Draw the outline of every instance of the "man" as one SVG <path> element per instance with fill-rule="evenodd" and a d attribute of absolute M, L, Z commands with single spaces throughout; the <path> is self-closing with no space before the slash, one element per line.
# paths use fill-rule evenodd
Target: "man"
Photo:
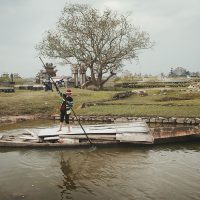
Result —
<path fill-rule="evenodd" d="M 60 108 L 60 127 L 58 131 L 61 131 L 63 125 L 64 119 L 66 123 L 68 128 L 68 133 L 71 132 L 70 127 L 69 121 L 69 117 L 71 113 L 71 109 L 73 106 L 73 98 L 71 97 L 72 93 L 73 92 L 69 89 L 67 89 L 66 94 L 62 94 L 62 93 L 60 94 L 62 98 L 62 102 Z"/>

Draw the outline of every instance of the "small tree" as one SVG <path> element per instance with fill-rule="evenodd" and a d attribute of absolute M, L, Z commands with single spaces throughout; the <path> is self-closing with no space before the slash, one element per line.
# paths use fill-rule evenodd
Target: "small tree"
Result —
<path fill-rule="evenodd" d="M 77 4 L 66 4 L 62 13 L 62 15 L 57 24 L 55 30 L 48 31 L 41 42 L 36 47 L 42 56 L 46 56 L 50 58 L 61 59 L 65 64 L 69 64 L 89 69 L 91 78 L 90 80 L 92 84 L 101 89 L 106 81 L 114 75 L 123 67 L 123 61 L 126 60 L 138 59 L 137 54 L 140 49 L 147 49 L 153 46 L 152 45 L 148 33 L 141 31 L 133 25 L 128 23 L 128 16 L 120 15 L 116 12 L 109 10 L 108 9 L 102 12 L 87 5 Z M 107 79 L 103 79 L 103 75 L 107 75 Z"/>

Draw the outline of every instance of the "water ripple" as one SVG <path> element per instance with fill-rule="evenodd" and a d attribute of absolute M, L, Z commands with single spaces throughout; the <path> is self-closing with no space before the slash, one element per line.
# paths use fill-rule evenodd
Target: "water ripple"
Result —
<path fill-rule="evenodd" d="M 47 152 L 39 152 L 32 150 L 28 150 L 30 151 L 27 151 L 23 153 L 22 154 L 19 158 L 19 165 L 21 165 L 21 167 L 26 167 L 34 169 L 44 169 L 50 164 L 50 160 Z"/>

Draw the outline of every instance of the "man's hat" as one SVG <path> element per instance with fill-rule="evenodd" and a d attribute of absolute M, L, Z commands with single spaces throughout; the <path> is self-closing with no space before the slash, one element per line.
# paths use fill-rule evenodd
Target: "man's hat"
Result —
<path fill-rule="evenodd" d="M 71 95 L 72 93 L 71 89 L 67 89 L 66 93 L 67 95 Z"/>

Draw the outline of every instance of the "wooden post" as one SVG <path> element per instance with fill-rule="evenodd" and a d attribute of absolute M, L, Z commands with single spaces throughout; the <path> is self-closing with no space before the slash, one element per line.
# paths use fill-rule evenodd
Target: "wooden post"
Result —
<path fill-rule="evenodd" d="M 82 65 L 80 68 L 81 84 L 81 85 L 85 84 L 86 80 L 86 72 L 85 65 Z"/>
<path fill-rule="evenodd" d="M 78 69 L 77 65 L 72 65 L 72 73 L 74 76 L 74 81 L 75 87 L 78 87 Z"/>

